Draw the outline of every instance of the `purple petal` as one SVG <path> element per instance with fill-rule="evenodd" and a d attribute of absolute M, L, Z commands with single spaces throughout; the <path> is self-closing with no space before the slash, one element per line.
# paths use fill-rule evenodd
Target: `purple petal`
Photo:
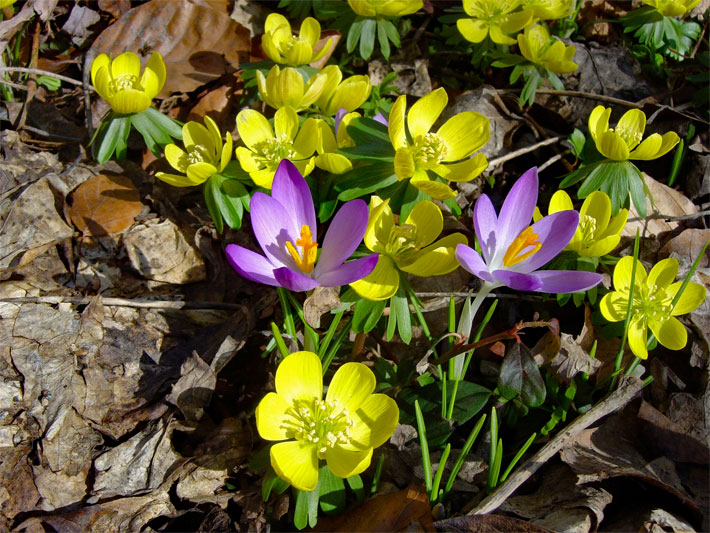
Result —
<path fill-rule="evenodd" d="M 379 113 L 373 117 L 374 120 L 386 126 L 390 126 L 388 120 L 384 117 L 382 113 Z"/>
<path fill-rule="evenodd" d="M 460 265 L 466 270 L 477 277 L 486 281 L 493 281 L 493 278 L 490 273 L 486 264 L 480 255 L 472 248 L 462 244 L 458 244 L 456 250 L 456 257 Z"/>
<path fill-rule="evenodd" d="M 336 137 L 338 133 L 338 129 L 343 117 L 348 113 L 348 112 L 346 108 L 342 107 L 338 109 L 334 118 L 334 128 Z"/>
<path fill-rule="evenodd" d="M 272 197 L 279 202 L 294 221 L 294 225 L 298 228 L 298 234 L 303 225 L 308 225 L 314 236 L 317 232 L 316 217 L 311 192 L 306 182 L 294 164 L 285 159 L 281 161 L 276 171 L 272 187 Z"/>
<path fill-rule="evenodd" d="M 543 266 L 560 253 L 569 242 L 573 236 L 577 228 L 579 217 L 578 211 L 569 210 L 554 213 L 544 217 L 532 226 L 534 233 L 538 235 L 539 240 L 542 245 L 539 251 L 526 260 L 513 267 L 513 270 L 521 272 L 531 272 Z"/>
<path fill-rule="evenodd" d="M 298 268 L 287 250 L 285 242 L 290 241 L 295 244 L 300 235 L 300 227 L 296 226 L 294 219 L 277 200 L 261 192 L 256 192 L 250 201 L 251 222 L 257 241 L 274 268 L 285 266 L 292 268 Z"/>
<path fill-rule="evenodd" d="M 582 271 L 547 270 L 536 272 L 536 276 L 541 280 L 542 284 L 538 291 L 552 293 L 568 293 L 581 291 L 585 291 L 599 284 L 602 280 L 602 275 L 597 273 Z"/>
<path fill-rule="evenodd" d="M 289 290 L 296 292 L 301 292 L 311 290 L 318 286 L 320 284 L 312 278 L 297 270 L 294 270 L 284 267 L 274 270 L 274 275 L 279 285 Z"/>
<path fill-rule="evenodd" d="M 315 277 L 320 278 L 321 274 L 326 273 L 343 264 L 352 254 L 362 241 L 368 222 L 368 206 L 363 200 L 357 199 L 345 203 L 336 214 L 322 241 L 321 252 L 316 268 Z"/>
<path fill-rule="evenodd" d="M 316 276 L 318 283 L 322 286 L 340 286 L 348 284 L 361 279 L 369 275 L 376 266 L 379 256 L 377 253 L 372 255 L 354 260 L 343 264 L 331 271 Z"/>
<path fill-rule="evenodd" d="M 522 175 L 513 186 L 505 199 L 499 215 L 496 235 L 499 246 L 507 246 L 531 223 L 538 196 L 538 184 L 537 167 L 533 167 Z"/>
<path fill-rule="evenodd" d="M 274 276 L 274 267 L 265 257 L 245 248 L 230 243 L 225 249 L 228 261 L 233 268 L 243 277 L 249 280 L 269 285 L 275 286 L 279 285 Z"/>
<path fill-rule="evenodd" d="M 498 218 L 496 214 L 495 209 L 490 199 L 487 195 L 484 194 L 479 197 L 474 206 L 473 219 L 475 232 L 482 250 L 483 256 L 487 263 L 493 257 L 496 247 L 496 230 L 498 226 Z"/>
<path fill-rule="evenodd" d="M 507 270 L 495 270 L 492 274 L 495 279 L 501 283 L 515 290 L 524 291 L 534 291 L 539 290 L 542 285 L 542 282 L 538 276 L 539 273 L 531 274 L 518 273 Z"/>

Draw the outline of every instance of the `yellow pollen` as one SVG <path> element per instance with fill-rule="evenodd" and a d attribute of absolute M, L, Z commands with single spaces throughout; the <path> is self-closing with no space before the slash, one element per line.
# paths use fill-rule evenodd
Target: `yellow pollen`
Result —
<path fill-rule="evenodd" d="M 542 245 L 539 241 L 539 236 L 532 231 L 532 226 L 529 226 L 518 235 L 510 245 L 507 250 L 503 260 L 504 266 L 509 267 L 519 263 L 525 260 L 540 250 Z M 533 249 L 528 251 L 524 251 L 532 245 Z"/>
<path fill-rule="evenodd" d="M 317 255 L 318 243 L 313 241 L 313 236 L 311 230 L 308 225 L 303 225 L 301 229 L 300 238 L 296 241 L 296 245 L 301 247 L 303 253 L 300 254 L 294 245 L 289 241 L 286 242 L 286 247 L 300 270 L 305 273 L 310 273 L 313 271 Z"/>

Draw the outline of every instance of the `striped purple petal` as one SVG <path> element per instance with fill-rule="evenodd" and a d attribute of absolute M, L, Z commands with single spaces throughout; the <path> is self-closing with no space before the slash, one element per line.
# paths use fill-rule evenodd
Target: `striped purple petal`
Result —
<path fill-rule="evenodd" d="M 274 266 L 263 256 L 252 251 L 237 245 L 228 244 L 225 251 L 228 261 L 233 268 L 243 277 L 252 281 L 269 285 L 275 286 L 279 285 L 274 275 Z"/>
<path fill-rule="evenodd" d="M 505 199 L 499 215 L 496 231 L 497 246 L 508 246 L 525 228 L 529 226 L 532 219 L 538 196 L 538 183 L 537 168 L 533 167 L 522 175 L 513 186 Z"/>
<path fill-rule="evenodd" d="M 300 234 L 301 226 L 308 225 L 315 236 L 316 232 L 316 219 L 313 201 L 310 189 L 295 165 L 288 160 L 283 159 L 277 168 L 272 186 L 272 197 L 282 205 Z"/>
<path fill-rule="evenodd" d="M 315 271 L 315 277 L 320 279 L 321 275 L 329 272 L 341 266 L 352 254 L 362 241 L 368 222 L 368 206 L 363 200 L 357 199 L 345 203 L 335 215 L 322 241 L 321 252 Z"/>
<path fill-rule="evenodd" d="M 328 287 L 333 286 L 343 286 L 363 278 L 370 274 L 374 269 L 378 261 L 379 254 L 372 254 L 372 255 L 354 260 L 347 263 L 342 264 L 334 270 L 315 276 L 319 285 Z"/>
<path fill-rule="evenodd" d="M 320 284 L 317 281 L 297 270 L 292 270 L 286 267 L 282 267 L 274 270 L 274 275 L 279 285 L 289 290 L 296 292 L 302 292 L 312 290 Z"/>

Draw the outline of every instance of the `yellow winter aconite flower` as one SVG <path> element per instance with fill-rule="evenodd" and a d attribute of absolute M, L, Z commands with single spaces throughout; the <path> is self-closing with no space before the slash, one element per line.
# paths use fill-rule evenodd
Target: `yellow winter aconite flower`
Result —
<path fill-rule="evenodd" d="M 281 68 L 277 65 L 273 65 L 266 78 L 261 71 L 256 72 L 259 94 L 266 104 L 277 109 L 288 105 L 298 112 L 312 105 L 321 95 L 326 85 L 327 77 L 324 73 L 316 73 L 305 83 L 300 73 L 291 67 Z"/>
<path fill-rule="evenodd" d="M 237 128 L 240 136 L 246 147 L 237 147 L 236 155 L 242 168 L 248 173 L 257 186 L 270 189 L 276 171 L 280 162 L 284 159 L 290 160 L 304 177 L 314 169 L 313 154 L 316 148 L 317 136 L 316 121 L 311 118 L 307 119 L 299 129 L 299 120 L 295 111 L 287 106 L 277 110 L 274 117 L 274 129 L 262 114 L 254 110 L 248 109 L 241 111 L 237 116 Z"/>
<path fill-rule="evenodd" d="M 364 243 L 369 250 L 380 254 L 378 262 L 371 274 L 361 280 L 351 283 L 351 287 L 362 297 L 371 300 L 384 300 L 390 298 L 397 292 L 400 281 L 400 271 L 423 277 L 435 276 L 450 273 L 458 267 L 455 251 L 458 244 L 467 244 L 467 239 L 462 233 L 454 233 L 436 241 L 443 228 L 443 216 L 438 206 L 431 201 L 422 201 L 416 204 L 403 224 L 396 225 L 388 199 L 384 201 L 377 196 L 371 196 L 368 225 L 364 238 Z"/>
<path fill-rule="evenodd" d="M 346 113 L 336 125 L 336 132 L 334 135 L 333 131 L 325 121 L 317 119 L 318 131 L 318 141 L 316 150 L 319 155 L 315 158 L 315 165 L 320 168 L 334 174 L 343 174 L 352 168 L 352 162 L 346 157 L 337 153 L 337 149 L 347 147 L 354 146 L 354 143 L 347 133 L 347 127 L 353 119 L 361 116 L 358 112 Z"/>
<path fill-rule="evenodd" d="M 482 153 L 470 158 L 472 154 L 488 142 L 490 134 L 489 120 L 481 114 L 473 111 L 464 111 L 450 118 L 434 133 L 429 131 L 448 103 L 448 96 L 442 87 L 418 100 L 406 114 L 406 96 L 398 97 L 389 114 L 389 137 L 396 152 L 394 160 L 394 170 L 399 180 L 410 178 L 413 185 L 433 198 L 443 200 L 456 195 L 446 184 L 431 180 L 427 173 L 428 169 L 448 181 L 465 182 L 474 179 L 487 167 L 488 161 Z"/>
<path fill-rule="evenodd" d="M 574 0 L 522 0 L 523 9 L 530 11 L 536 20 L 554 20 L 563 18 L 571 14 L 574 8 Z"/>
<path fill-rule="evenodd" d="M 270 441 L 281 441 L 271 447 L 270 454 L 271 464 L 278 476 L 299 490 L 313 491 L 318 483 L 319 460 L 325 460 L 328 467 L 335 476 L 345 478 L 361 473 L 369 466 L 374 448 L 383 444 L 391 437 L 398 422 L 399 410 L 394 400 L 383 394 L 373 394 L 377 380 L 371 370 L 362 363 L 350 362 L 341 366 L 334 375 L 323 401 L 322 367 L 320 359 L 312 352 L 301 351 L 289 355 L 280 363 L 275 376 L 276 393 L 268 393 L 261 401 L 256 410 L 256 426 L 261 437 Z"/>
<path fill-rule="evenodd" d="M 623 161 L 631 159 L 644 160 L 651 160 L 662 156 L 672 149 L 679 141 L 678 135 L 674 132 L 667 132 L 662 135 L 654 133 L 641 142 L 646 124 L 645 114 L 640 109 L 632 109 L 624 113 L 614 129 L 609 127 L 609 121 L 611 110 L 600 105 L 593 110 L 589 118 L 589 130 L 598 151 L 607 158 L 617 161 Z"/>
<path fill-rule="evenodd" d="M 12 5 L 17 1 L 15 0 L 0 0 L 0 9 L 11 6 Z"/>
<path fill-rule="evenodd" d="M 641 359 L 647 359 L 647 328 L 651 329 L 660 344 L 672 350 L 681 350 L 687 344 L 687 333 L 685 328 L 675 316 L 689 313 L 701 305 L 706 297 L 706 289 L 698 283 L 689 282 L 674 308 L 671 303 L 683 282 L 674 282 L 678 271 L 678 261 L 674 258 L 668 258 L 657 263 L 648 274 L 641 263 L 637 261 L 631 317 L 628 334 L 629 345 L 633 353 Z M 625 320 L 628 306 L 634 257 L 623 257 L 616 265 L 613 275 L 613 283 L 616 290 L 605 295 L 600 304 L 602 315 L 608 320 L 614 322 Z"/>
<path fill-rule="evenodd" d="M 129 114 L 138 113 L 150 107 L 153 99 L 159 94 L 163 87 L 166 79 L 166 69 L 162 57 L 158 52 L 153 52 L 141 76 L 141 62 L 138 56 L 130 51 L 121 54 L 112 60 L 105 54 L 99 55 L 93 62 L 91 68 L 91 75 L 92 83 L 99 94 L 105 101 L 109 103 L 113 111 L 120 114 Z"/>
<path fill-rule="evenodd" d="M 294 36 L 289 22 L 282 14 L 272 13 L 267 18 L 265 24 L 265 32 L 262 38 L 262 47 L 267 56 L 276 63 L 297 66 L 311 63 L 319 60 L 327 54 L 333 43 L 332 38 L 329 38 L 325 45 L 318 51 L 313 50 L 320 38 L 321 30 L 319 22 L 312 17 L 308 17 L 302 22 L 298 36 Z"/>
<path fill-rule="evenodd" d="M 532 63 L 539 65 L 556 74 L 561 74 L 575 71 L 579 66 L 572 61 L 576 51 L 574 46 L 567 46 L 561 41 L 551 37 L 546 26 L 542 25 L 533 25 L 517 36 L 518 45 L 522 56 Z"/>
<path fill-rule="evenodd" d="M 489 34 L 492 41 L 498 44 L 512 45 L 516 42 L 508 35 L 517 32 L 530 23 L 533 17 L 532 11 L 526 10 L 517 10 L 521 5 L 521 0 L 463 0 L 464 11 L 473 18 L 462 18 L 457 20 L 457 27 L 465 39 L 474 43 L 481 43 Z"/>
<path fill-rule="evenodd" d="M 221 134 L 216 124 L 209 116 L 205 116 L 203 125 L 196 122 L 188 122 L 182 127 L 184 150 L 174 144 L 170 144 L 165 147 L 165 156 L 172 167 L 184 175 L 169 174 L 162 172 L 155 173 L 157 178 L 173 186 L 182 187 L 198 185 L 204 182 L 213 175 L 222 172 L 231 159 L 233 144 L 230 132 L 226 133 L 226 143 L 223 144 Z"/>
<path fill-rule="evenodd" d="M 609 253 L 617 246 L 620 240 L 620 234 L 626 223 L 628 216 L 628 209 L 621 209 L 616 216 L 611 217 L 612 209 L 611 200 L 605 192 L 595 191 L 586 198 L 580 210 L 579 222 L 576 232 L 565 249 L 586 257 L 600 257 Z M 559 190 L 551 197 L 548 214 L 574 209 L 570 196 L 564 190 Z M 540 211 L 537 207 L 533 216 L 535 223 L 543 217 Z"/>
<path fill-rule="evenodd" d="M 374 17 L 378 16 L 393 17 L 398 17 L 414 13 L 423 7 L 423 0 L 347 0 L 351 8 L 357 15 L 365 17 Z"/>
<path fill-rule="evenodd" d="M 339 109 L 344 108 L 349 112 L 351 112 L 358 108 L 366 101 L 370 94 L 371 90 L 371 82 L 369 76 L 365 75 L 354 75 L 342 81 L 342 73 L 337 65 L 329 65 L 322 70 L 321 74 L 327 76 L 327 80 L 325 87 L 316 103 L 317 107 L 326 115 L 331 116 L 335 115 Z"/>
<path fill-rule="evenodd" d="M 643 0 L 644 3 L 657 9 L 663 16 L 670 17 L 679 17 L 684 15 L 697 6 L 700 2 L 700 0 Z"/>

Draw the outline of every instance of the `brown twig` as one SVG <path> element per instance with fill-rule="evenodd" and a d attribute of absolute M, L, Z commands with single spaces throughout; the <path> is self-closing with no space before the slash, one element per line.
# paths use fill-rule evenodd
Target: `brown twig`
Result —
<path fill-rule="evenodd" d="M 202 309 L 231 310 L 244 309 L 243 305 L 234 303 L 220 302 L 192 301 L 158 300 L 114 298 L 108 297 L 101 300 L 103 305 L 110 306 L 139 308 L 160 309 Z M 0 303 L 12 303 L 17 304 L 30 303 L 34 303 L 55 305 L 63 303 L 69 303 L 75 305 L 88 305 L 94 298 L 80 297 L 56 296 L 44 296 L 42 297 L 28 297 L 0 298 Z"/>
<path fill-rule="evenodd" d="M 533 151 L 543 146 L 550 145 L 565 139 L 565 137 L 563 136 L 549 138 L 527 147 L 516 150 L 505 155 L 490 161 L 488 168 L 494 167 L 517 157 Z"/>
<path fill-rule="evenodd" d="M 82 82 L 69 77 L 57 74 L 52 72 L 34 68 L 0 66 L 0 73 L 5 72 L 18 72 L 38 75 L 42 75 L 55 78 L 77 86 L 83 86 Z M 89 86 L 89 90 L 95 90 L 93 86 Z"/>
<path fill-rule="evenodd" d="M 588 411 L 570 424 L 527 461 L 516 470 L 497 490 L 482 501 L 473 509 L 474 502 L 470 502 L 461 512 L 469 515 L 474 514 L 486 514 L 494 511 L 508 499 L 520 486 L 561 449 L 572 443 L 578 434 L 602 418 L 622 408 L 638 395 L 644 386 L 643 381 L 630 377 L 624 377 L 620 383 L 618 388 L 606 396 L 598 403 Z"/>
<path fill-rule="evenodd" d="M 543 94 L 567 96 L 590 99 L 609 103 L 616 104 L 639 109 L 644 105 L 613 97 L 577 91 L 546 89 L 538 89 L 536 94 Z M 522 89 L 499 89 L 500 92 L 519 93 Z"/>

